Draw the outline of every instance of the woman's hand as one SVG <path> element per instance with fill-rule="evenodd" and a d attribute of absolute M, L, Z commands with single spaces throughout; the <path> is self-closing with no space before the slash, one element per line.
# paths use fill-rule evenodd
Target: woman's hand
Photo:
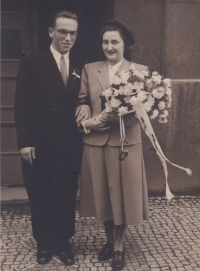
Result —
<path fill-rule="evenodd" d="M 107 123 L 103 122 L 97 118 L 96 120 L 96 117 L 92 117 L 94 118 L 88 119 L 85 123 L 85 128 L 88 129 L 99 131 L 104 132 L 104 131 L 109 129 L 110 127 L 105 124 Z"/>
<path fill-rule="evenodd" d="M 100 121 L 101 120 L 103 122 L 108 122 L 119 121 L 119 117 L 117 113 L 118 112 L 113 112 L 107 113 L 104 109 L 101 113 Z"/>

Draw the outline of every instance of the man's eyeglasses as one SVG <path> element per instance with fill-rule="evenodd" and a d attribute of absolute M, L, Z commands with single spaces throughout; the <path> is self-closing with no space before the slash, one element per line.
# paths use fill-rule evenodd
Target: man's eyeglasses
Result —
<path fill-rule="evenodd" d="M 70 37 L 73 38 L 77 37 L 78 34 L 77 31 L 69 31 L 62 29 L 53 29 L 56 30 L 61 36 L 61 37 L 65 38 L 69 33 L 70 35 Z"/>

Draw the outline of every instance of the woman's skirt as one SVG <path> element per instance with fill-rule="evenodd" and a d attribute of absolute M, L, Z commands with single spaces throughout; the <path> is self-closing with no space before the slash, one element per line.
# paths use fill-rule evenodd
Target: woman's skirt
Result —
<path fill-rule="evenodd" d="M 125 146 L 125 149 L 128 150 L 128 155 L 122 162 L 118 159 L 121 149 L 120 147 L 112 147 L 107 145 L 101 146 L 93 146 L 85 144 L 83 153 L 80 180 L 80 217 L 87 217 L 96 216 L 98 222 L 101 223 L 113 219 L 115 225 L 120 225 L 124 223 L 131 225 L 140 225 L 143 220 L 149 219 L 149 213 L 148 198 L 146 178 L 141 144 L 137 144 L 130 146 Z"/>

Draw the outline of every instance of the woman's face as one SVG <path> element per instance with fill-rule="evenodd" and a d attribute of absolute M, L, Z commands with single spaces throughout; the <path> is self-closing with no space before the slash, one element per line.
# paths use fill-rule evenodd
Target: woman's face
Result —
<path fill-rule="evenodd" d="M 124 53 L 124 49 L 125 47 L 124 42 L 119 31 L 115 30 L 117 31 L 107 31 L 103 34 L 103 38 L 102 47 L 105 55 L 110 65 L 114 65 L 121 61 L 123 59 Z"/>

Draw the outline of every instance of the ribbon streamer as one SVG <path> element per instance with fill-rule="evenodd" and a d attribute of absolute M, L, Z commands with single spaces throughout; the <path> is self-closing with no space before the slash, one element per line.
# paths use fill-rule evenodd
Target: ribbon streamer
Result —
<path fill-rule="evenodd" d="M 169 188 L 168 181 L 168 177 L 167 162 L 176 167 L 185 171 L 190 176 L 192 175 L 192 171 L 188 168 L 185 168 L 175 164 L 169 161 L 165 156 L 161 148 L 153 130 L 151 123 L 147 114 L 139 100 L 134 106 L 135 111 L 136 109 L 136 116 L 140 122 L 142 127 L 149 138 L 158 156 L 159 157 L 163 167 L 165 175 L 166 189 L 166 196 L 169 201 L 174 197 Z M 123 117 L 120 117 L 120 131 L 122 143 L 122 152 L 124 152 L 123 148 L 123 144 L 125 137 L 125 131 Z"/>
<path fill-rule="evenodd" d="M 121 150 L 119 158 L 120 161 L 122 161 L 127 157 L 128 153 L 128 151 L 126 150 L 124 150 L 123 146 L 125 139 L 125 128 L 124 121 L 122 116 L 119 116 L 120 129 L 121 145 Z"/>

